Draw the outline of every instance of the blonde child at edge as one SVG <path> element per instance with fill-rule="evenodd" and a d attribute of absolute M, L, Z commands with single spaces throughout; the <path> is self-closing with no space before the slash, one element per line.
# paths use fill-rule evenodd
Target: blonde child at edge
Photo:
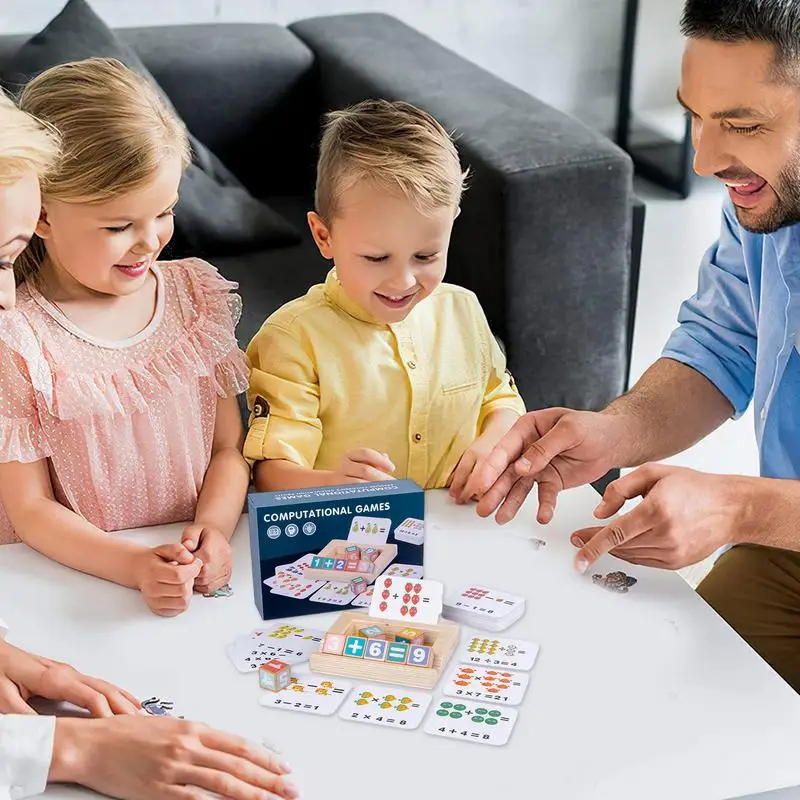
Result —
<path fill-rule="evenodd" d="M 277 311 L 264 324 L 247 349 L 252 366 L 248 399 L 251 415 L 244 456 L 255 462 L 254 479 L 258 490 L 288 489 L 408 477 L 427 489 L 450 486 L 452 496 L 462 501 L 465 482 L 525 409 L 475 294 L 443 282 L 452 227 L 458 212 L 465 179 L 454 143 L 438 121 L 408 103 L 376 100 L 327 115 L 318 164 L 315 209 L 307 218 L 320 253 L 335 264 L 325 282 Z"/>
<path fill-rule="evenodd" d="M 20 108 L 58 130 L 62 139 L 62 158 L 42 179 L 42 212 L 33 240 L 14 263 L 19 285 L 16 311 L 0 315 L 0 544 L 17 538 L 64 565 L 141 591 L 150 609 L 168 617 L 186 610 L 193 591 L 211 591 L 227 582 L 231 572 L 230 539 L 241 512 L 250 473 L 241 453 L 243 433 L 235 395 L 246 387 L 247 363 L 233 336 L 241 302 L 212 266 L 196 259 L 158 263 L 158 256 L 171 237 L 180 177 L 190 155 L 186 131 L 149 83 L 114 60 L 93 59 L 52 68 L 31 81 L 20 96 Z M 188 521 L 180 543 L 151 548 L 105 535 L 106 531 Z"/>
<path fill-rule="evenodd" d="M 39 216 L 41 200 L 39 178 L 56 163 L 59 150 L 58 135 L 19 110 L 0 88 L 0 210 L 0 313 L 14 308 L 16 295 L 14 264 L 26 247 Z"/>

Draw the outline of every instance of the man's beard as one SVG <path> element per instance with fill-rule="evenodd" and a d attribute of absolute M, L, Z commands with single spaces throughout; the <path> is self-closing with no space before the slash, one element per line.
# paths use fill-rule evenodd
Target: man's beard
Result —
<path fill-rule="evenodd" d="M 739 208 L 734 204 L 735 211 L 738 221 L 745 230 L 757 234 L 766 234 L 773 233 L 780 229 L 800 222 L 800 152 L 798 152 L 779 174 L 774 190 L 775 200 L 772 206 L 764 212 L 758 213 L 752 210 Z"/>

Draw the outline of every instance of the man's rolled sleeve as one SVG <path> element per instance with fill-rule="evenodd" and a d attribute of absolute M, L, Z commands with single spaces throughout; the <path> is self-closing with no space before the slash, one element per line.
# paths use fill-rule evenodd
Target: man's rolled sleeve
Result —
<path fill-rule="evenodd" d="M 678 361 L 698 371 L 714 384 L 731 404 L 737 417 L 746 410 L 753 396 L 755 375 L 757 328 L 750 285 L 747 276 L 737 222 L 730 204 L 726 203 L 723 209 L 722 227 L 719 239 L 707 252 L 701 265 L 697 293 L 682 304 L 678 318 L 679 326 L 671 335 L 661 356 Z"/>
<path fill-rule="evenodd" d="M 267 322 L 248 346 L 247 354 L 252 365 L 248 392 L 249 424 L 243 453 L 248 460 L 285 460 L 313 469 L 322 439 L 322 425 L 318 415 L 320 405 L 318 379 L 312 351 L 304 345 L 300 333 Z"/>
<path fill-rule="evenodd" d="M 56 721 L 54 717 L 27 715 L 0 715 L 0 800 L 18 800 L 39 794 L 45 791 L 52 758 Z"/>

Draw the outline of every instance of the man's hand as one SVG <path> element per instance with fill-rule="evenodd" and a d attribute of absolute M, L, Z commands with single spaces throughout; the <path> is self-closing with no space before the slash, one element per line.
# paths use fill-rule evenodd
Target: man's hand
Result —
<path fill-rule="evenodd" d="M 618 512 L 628 498 L 643 497 L 642 502 L 629 512 L 615 519 L 606 526 L 583 529 L 573 534 L 571 541 L 579 550 L 575 560 L 576 568 L 583 573 L 603 554 L 610 551 L 614 556 L 632 563 L 674 570 L 699 562 L 724 545 L 734 543 L 737 522 L 741 517 L 741 498 L 734 488 L 736 480 L 733 476 L 711 475 L 683 468 L 654 464 L 644 466 L 609 484 L 594 514 L 600 519 L 608 519 Z"/>
<path fill-rule="evenodd" d="M 203 562 L 180 544 L 165 544 L 142 552 L 137 558 L 135 569 L 136 582 L 147 604 L 153 612 L 161 616 L 176 616 L 187 609 L 191 600 L 194 582 L 203 566 Z"/>
<path fill-rule="evenodd" d="M 26 701 L 32 697 L 39 697 L 59 702 L 67 702 L 87 710 L 95 717 L 107 717 L 116 714 L 136 714 L 141 706 L 132 695 L 104 681 L 83 675 L 68 665 L 28 653 L 5 642 L 0 641 L 0 713 L 35 714 Z"/>
<path fill-rule="evenodd" d="M 394 479 L 395 467 L 387 455 L 368 448 L 358 448 L 349 451 L 341 458 L 336 470 L 336 473 L 344 478 L 346 482 L 380 482 Z"/>
<path fill-rule="evenodd" d="M 535 483 L 538 487 L 538 521 L 545 524 L 552 519 L 558 494 L 561 490 L 589 483 L 601 477 L 613 466 L 613 448 L 623 433 L 621 418 L 609 413 L 577 411 L 561 408 L 553 408 L 529 413 L 521 417 L 473 473 L 464 490 L 464 495 L 481 497 L 477 509 L 480 516 L 489 516 L 497 511 L 497 521 L 502 524 L 514 518 Z"/>
<path fill-rule="evenodd" d="M 184 530 L 182 536 L 182 545 L 203 562 L 203 566 L 195 580 L 194 587 L 196 591 L 204 594 L 213 592 L 229 582 L 232 571 L 232 555 L 229 541 L 217 528 L 195 524 L 188 525 Z"/>
<path fill-rule="evenodd" d="M 154 718 L 137 716 L 104 720 L 59 719 L 56 724 L 53 760 L 49 777 L 50 782 L 79 783 L 102 794 L 126 800 L 189 800 L 207 796 L 206 791 L 231 800 L 270 800 L 299 797 L 299 793 L 285 778 L 290 769 L 278 760 L 274 754 L 239 737 L 214 730 L 206 726 L 172 718 Z"/>

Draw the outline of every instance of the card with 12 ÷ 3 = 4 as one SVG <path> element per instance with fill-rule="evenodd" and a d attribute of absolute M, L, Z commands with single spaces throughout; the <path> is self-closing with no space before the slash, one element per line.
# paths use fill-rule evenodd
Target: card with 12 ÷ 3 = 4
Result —
<path fill-rule="evenodd" d="M 539 647 L 536 643 L 522 640 L 476 636 L 468 636 L 461 646 L 456 655 L 456 661 L 473 665 L 504 669 L 529 671 L 533 667 L 538 653 Z"/>

